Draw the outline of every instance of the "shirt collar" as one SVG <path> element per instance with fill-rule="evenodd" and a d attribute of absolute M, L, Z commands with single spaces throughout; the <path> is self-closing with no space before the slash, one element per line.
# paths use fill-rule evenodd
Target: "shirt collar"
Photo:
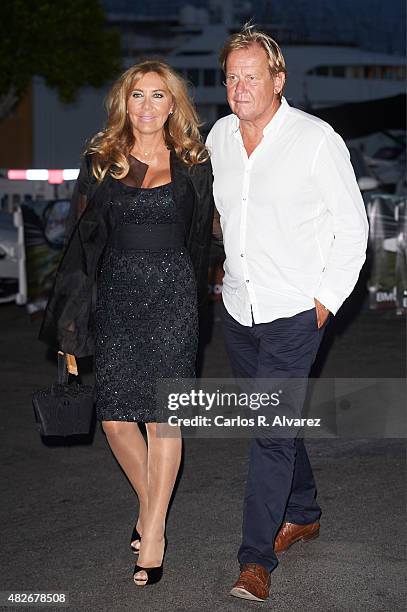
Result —
<path fill-rule="evenodd" d="M 263 128 L 263 136 L 272 131 L 277 131 L 283 122 L 288 110 L 289 106 L 285 98 L 286 97 L 282 97 L 280 106 L 272 118 L 267 125 Z"/>
<path fill-rule="evenodd" d="M 263 136 L 270 132 L 275 131 L 280 127 L 289 108 L 289 105 L 284 97 L 282 97 L 280 106 L 268 124 L 264 127 L 263 132 Z M 235 136 L 239 133 L 239 129 L 240 125 L 239 118 L 235 115 L 233 115 L 232 128 L 232 132 Z"/>

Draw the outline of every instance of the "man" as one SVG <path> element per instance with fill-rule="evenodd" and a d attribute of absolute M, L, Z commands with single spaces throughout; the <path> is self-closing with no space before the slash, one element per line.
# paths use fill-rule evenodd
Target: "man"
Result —
<path fill-rule="evenodd" d="M 344 142 L 327 123 L 289 106 L 282 96 L 286 73 L 285 63 L 280 48 L 268 35 L 245 26 L 242 31 L 229 37 L 221 53 L 228 102 L 233 114 L 218 120 L 207 138 L 214 172 L 214 195 L 222 229 L 226 256 L 223 289 L 225 339 L 234 374 L 238 378 L 297 378 L 307 380 L 330 313 L 335 314 L 354 287 L 365 258 L 368 228 L 364 206 Z M 306 541 L 318 536 L 321 511 L 317 503 L 315 483 L 303 439 L 273 437 L 252 439 L 244 505 L 242 542 L 238 554 L 241 573 L 230 594 L 247 599 L 264 600 L 269 596 L 270 574 L 278 564 L 276 555 L 299 540 Z"/>

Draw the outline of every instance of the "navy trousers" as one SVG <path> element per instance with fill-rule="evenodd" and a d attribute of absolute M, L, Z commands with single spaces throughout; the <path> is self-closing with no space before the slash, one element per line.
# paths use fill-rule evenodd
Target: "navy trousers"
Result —
<path fill-rule="evenodd" d="M 257 563 L 272 571 L 278 563 L 274 550 L 274 541 L 283 521 L 300 524 L 316 523 L 322 514 L 316 499 L 316 488 L 310 462 L 302 439 L 297 437 L 285 438 L 260 437 L 251 441 L 248 474 L 244 502 L 242 536 L 242 541 L 238 554 L 239 563 Z M 307 379 L 318 350 L 326 325 L 318 329 L 315 309 L 308 310 L 291 317 L 278 319 L 269 323 L 254 324 L 250 327 L 241 325 L 224 309 L 223 326 L 227 350 L 234 376 L 238 378 L 300 378 Z"/>

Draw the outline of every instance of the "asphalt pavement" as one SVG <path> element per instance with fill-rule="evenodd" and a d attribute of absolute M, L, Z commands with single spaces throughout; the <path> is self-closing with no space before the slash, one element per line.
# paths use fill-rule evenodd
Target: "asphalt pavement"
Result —
<path fill-rule="evenodd" d="M 0 591 L 67 593 L 70 610 L 106 612 L 138 611 L 219 612 L 260 609 L 292 612 L 339 611 L 393 612 L 406 609 L 405 577 L 406 487 L 405 442 L 399 438 L 308 439 L 307 445 L 318 486 L 318 499 L 323 511 L 320 539 L 304 544 L 297 544 L 280 558 L 280 564 L 272 576 L 270 598 L 263 604 L 232 598 L 228 593 L 239 572 L 236 557 L 240 536 L 242 502 L 247 466 L 248 439 L 185 439 L 182 470 L 168 518 L 168 545 L 162 581 L 157 585 L 138 588 L 132 583 L 133 556 L 127 544 L 138 509 L 134 494 L 111 453 L 99 425 L 86 444 L 42 440 L 35 428 L 30 393 L 50 383 L 56 374 L 53 356 L 37 339 L 39 320 L 31 321 L 23 307 L 0 305 L 0 357 L 2 502 L 1 507 L 1 564 Z M 405 376 L 405 320 L 391 312 L 370 312 L 362 308 L 357 316 L 345 309 L 330 326 L 315 369 L 323 377 L 399 378 Z M 218 305 L 213 312 L 213 328 L 204 354 L 202 374 L 207 377 L 230 376 L 221 330 Z M 90 362 L 80 363 L 85 383 L 92 378 Z M 47 609 L 60 610 L 60 606 L 52 605 Z"/>

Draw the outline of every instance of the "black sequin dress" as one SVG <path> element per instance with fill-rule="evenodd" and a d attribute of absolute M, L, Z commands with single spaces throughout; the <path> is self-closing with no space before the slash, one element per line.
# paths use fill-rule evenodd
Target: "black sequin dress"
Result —
<path fill-rule="evenodd" d="M 184 245 L 183 227 L 174 200 L 171 183 L 153 188 L 130 187 L 118 181 L 110 204 L 115 227 L 111 240 L 105 251 L 98 273 L 97 286 L 95 345 L 96 408 L 98 420 L 153 422 L 157 420 L 156 407 L 156 381 L 161 378 L 190 378 L 195 376 L 195 363 L 198 341 L 198 323 L 196 282 L 191 259 Z"/>

